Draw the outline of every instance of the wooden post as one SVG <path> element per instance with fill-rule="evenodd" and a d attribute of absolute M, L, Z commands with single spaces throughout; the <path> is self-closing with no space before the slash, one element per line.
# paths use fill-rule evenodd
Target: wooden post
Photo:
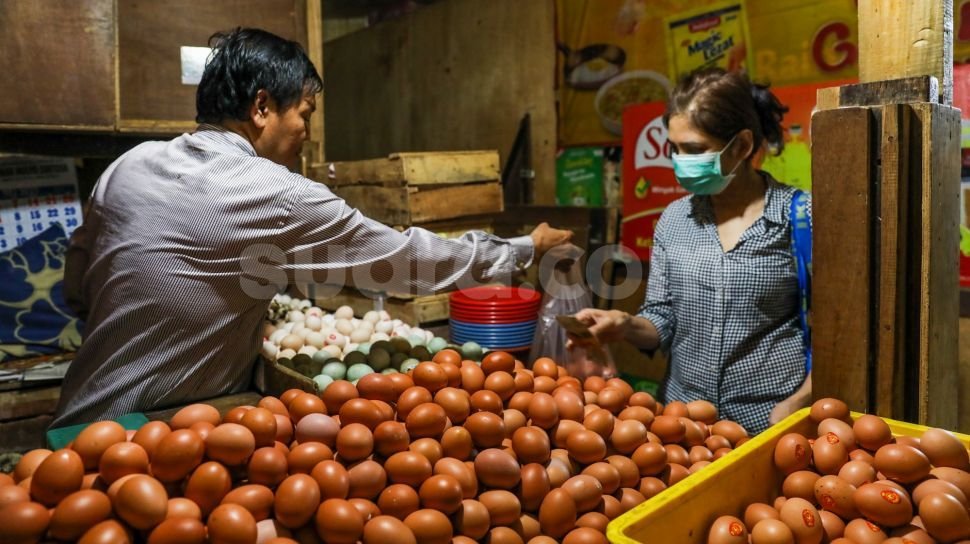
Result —
<path fill-rule="evenodd" d="M 323 16 L 321 0 L 307 0 L 307 39 L 308 53 L 311 61 L 322 78 L 324 73 L 323 36 Z M 316 110 L 311 116 L 310 127 L 310 142 L 311 146 L 310 161 L 310 167 L 318 166 L 324 163 L 324 101 L 322 95 L 317 95 Z"/>
<path fill-rule="evenodd" d="M 939 81 L 943 104 L 952 105 L 953 79 L 953 0 L 858 0 L 859 26 L 859 51 L 860 79 L 863 83 L 927 75 L 935 76 Z"/>

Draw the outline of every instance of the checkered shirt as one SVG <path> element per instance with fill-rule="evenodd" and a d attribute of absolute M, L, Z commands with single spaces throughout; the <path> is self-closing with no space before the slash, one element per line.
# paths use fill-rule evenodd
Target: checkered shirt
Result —
<path fill-rule="evenodd" d="M 767 182 L 764 215 L 744 232 L 734 250 L 722 251 L 710 197 L 694 195 L 678 199 L 665 210 L 656 228 L 646 299 L 639 314 L 653 322 L 659 333 L 662 349 L 669 354 L 669 368 L 661 396 L 667 401 L 709 400 L 718 406 L 721 417 L 741 423 L 752 435 L 767 429 L 769 413 L 775 404 L 793 394 L 805 379 L 805 358 L 798 312 L 799 294 L 791 244 L 790 206 L 795 190 L 765 175 Z"/>

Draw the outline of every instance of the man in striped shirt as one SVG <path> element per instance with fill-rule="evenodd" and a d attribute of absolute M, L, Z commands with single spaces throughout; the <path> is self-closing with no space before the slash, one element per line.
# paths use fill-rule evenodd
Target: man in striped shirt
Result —
<path fill-rule="evenodd" d="M 66 376 L 54 427 L 114 417 L 130 412 L 183 404 L 247 389 L 261 341 L 260 330 L 270 298 L 280 289 L 299 280 L 391 291 L 432 292 L 485 281 L 506 281 L 550 248 L 568 241 L 572 233 L 540 225 L 531 235 L 507 240 L 474 231 L 457 240 L 445 240 L 417 227 L 400 233 L 363 216 L 322 185 L 292 172 L 298 160 L 322 81 L 299 44 L 253 28 L 214 36 L 216 50 L 204 72 L 197 94 L 198 130 L 168 142 L 144 142 L 112 163 L 98 181 L 89 202 L 84 226 L 72 237 L 65 282 L 66 297 L 87 316 L 84 342 Z"/>

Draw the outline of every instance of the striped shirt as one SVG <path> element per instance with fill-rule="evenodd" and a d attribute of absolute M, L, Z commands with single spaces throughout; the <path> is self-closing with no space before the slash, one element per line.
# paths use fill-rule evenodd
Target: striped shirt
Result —
<path fill-rule="evenodd" d="M 85 221 L 88 234 L 74 238 L 89 253 L 87 270 L 69 270 L 67 274 L 83 274 L 80 293 L 89 311 L 84 341 L 65 378 L 54 427 L 114 417 L 130 412 L 178 405 L 247 389 L 261 342 L 260 330 L 271 297 L 283 286 L 296 282 L 347 284 L 377 291 L 428 293 L 488 281 L 510 281 L 513 274 L 531 263 L 533 250 L 531 237 L 504 240 L 478 231 L 456 240 L 446 240 L 418 227 L 399 232 L 365 217 L 322 185 L 259 156 L 243 136 L 205 124 L 198 131 L 167 142 L 147 142 L 131 150 L 110 165 L 96 184 Z"/>
<path fill-rule="evenodd" d="M 735 248 L 725 253 L 722 249 L 710 197 L 693 195 L 678 199 L 665 210 L 656 228 L 646 299 L 640 315 L 650 320 L 658 330 L 663 350 L 669 352 L 669 369 L 662 396 L 668 401 L 709 400 L 718 406 L 721 417 L 739 422 L 752 434 L 767 429 L 770 410 L 780 401 L 792 395 L 805 380 L 805 358 L 798 312 L 799 292 L 791 245 L 790 205 L 795 191 L 766 175 L 767 185 L 763 216 L 744 232 Z"/>

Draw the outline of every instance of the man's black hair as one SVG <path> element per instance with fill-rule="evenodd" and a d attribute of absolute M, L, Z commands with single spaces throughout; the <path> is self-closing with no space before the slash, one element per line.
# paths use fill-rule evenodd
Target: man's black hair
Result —
<path fill-rule="evenodd" d="M 216 33 L 209 40 L 210 47 L 214 48 L 213 54 L 205 68 L 197 92 L 197 123 L 219 123 L 226 119 L 246 120 L 258 90 L 263 89 L 275 100 L 281 110 L 297 104 L 305 94 L 315 94 L 321 91 L 323 84 L 321 78 L 300 44 L 259 29 L 247 28 L 237 28 L 227 33 Z"/>

